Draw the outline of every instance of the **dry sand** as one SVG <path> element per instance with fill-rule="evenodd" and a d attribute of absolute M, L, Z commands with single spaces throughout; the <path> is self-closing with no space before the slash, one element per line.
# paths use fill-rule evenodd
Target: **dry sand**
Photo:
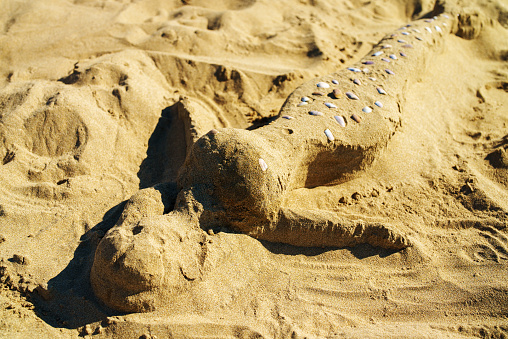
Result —
<path fill-rule="evenodd" d="M 326 1 L 211 1 L 0 0 L 0 259 L 0 336 L 11 338 L 51 338 L 87 336 L 110 338 L 169 337 L 211 338 L 446 337 L 508 337 L 508 87 L 508 5 L 501 0 L 443 1 L 444 5 L 467 18 L 456 35 L 444 36 L 440 51 L 429 57 L 426 71 L 407 74 L 407 87 L 397 95 L 401 124 L 372 164 L 340 184 L 298 188 L 285 198 L 284 205 L 305 210 L 322 210 L 355 219 L 388 221 L 411 239 L 412 246 L 398 252 L 362 244 L 351 248 L 298 247 L 268 242 L 225 230 L 208 236 L 215 262 L 206 276 L 182 268 L 186 281 L 175 294 L 161 294 L 155 312 L 125 314 L 107 307 L 93 292 L 89 275 L 98 243 L 117 222 L 128 199 L 141 189 L 164 183 L 169 197 L 177 196 L 176 178 L 192 142 L 211 127 L 252 128 L 266 123 L 277 114 L 290 93 L 306 81 L 338 71 L 359 61 L 383 36 L 433 10 L 435 1 Z M 145 222 L 160 227 L 166 221 L 152 217 Z M 151 205 L 140 204 L 139 214 L 150 213 Z M 185 96 L 185 108 L 177 102 Z M 164 205 L 174 204 L 172 197 Z"/>

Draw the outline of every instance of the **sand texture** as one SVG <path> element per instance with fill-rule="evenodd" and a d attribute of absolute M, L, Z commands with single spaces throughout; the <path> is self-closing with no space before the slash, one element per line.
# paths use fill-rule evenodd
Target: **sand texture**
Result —
<path fill-rule="evenodd" d="M 508 6 L 503 0 L 374 1 L 148 0 L 0 0 L 0 338 L 441 338 L 508 337 Z"/>

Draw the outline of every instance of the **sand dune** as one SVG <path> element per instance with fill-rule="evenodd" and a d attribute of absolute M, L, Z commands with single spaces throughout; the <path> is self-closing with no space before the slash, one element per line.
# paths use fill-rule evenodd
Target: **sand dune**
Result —
<path fill-rule="evenodd" d="M 177 1 L 49 0 L 27 1 L 4 0 L 0 5 L 0 280 L 0 337 L 9 337 L 200 338 L 245 338 L 504 337 L 508 335 L 508 217 L 507 93 L 508 7 L 503 1 L 325 1 Z M 435 50 L 425 56 L 424 67 L 395 69 L 396 89 L 387 95 L 385 116 L 396 126 L 371 160 L 334 183 L 325 168 L 316 167 L 284 196 L 280 206 L 291 210 L 312 211 L 366 223 L 384 222 L 412 244 L 401 251 L 364 244 L 348 247 L 301 247 L 255 239 L 224 223 L 184 236 L 177 223 L 169 222 L 180 188 L 177 176 L 194 170 L 188 157 L 195 142 L 211 129 L 246 129 L 255 135 L 276 125 L 281 106 L 285 115 L 301 97 L 298 87 L 316 77 L 324 78 L 359 63 L 380 40 L 410 22 L 429 16 L 432 11 L 445 11 L 459 20 L 451 33 L 431 39 Z M 136 245 L 130 264 L 138 278 L 132 288 L 144 287 L 136 293 L 122 295 L 121 287 L 131 283 L 129 279 L 92 268 L 99 243 L 128 228 L 153 232 L 148 246 Z M 166 262 L 161 275 L 169 285 L 157 284 L 149 266 L 158 259 L 149 250 L 154 238 L 166 241 L 160 247 Z M 379 120 L 364 119 L 348 137 L 361 145 L 369 144 Z M 299 127 L 305 136 L 312 132 L 314 122 Z M 267 137 L 275 143 L 284 141 L 271 132 Z M 339 112 L 352 108 L 345 98 Z M 322 131 L 318 143 L 329 145 Z M 344 141 L 334 129 L 335 142 Z M 233 196 L 223 184 L 225 198 Z M 247 228 L 261 226 L 256 222 L 249 222 Z M 280 153 L 279 159 L 297 155 Z M 130 310 L 124 300 L 134 300 Z M 275 194 L 266 204 L 279 199 Z M 269 171 L 276 167 L 268 160 Z"/>

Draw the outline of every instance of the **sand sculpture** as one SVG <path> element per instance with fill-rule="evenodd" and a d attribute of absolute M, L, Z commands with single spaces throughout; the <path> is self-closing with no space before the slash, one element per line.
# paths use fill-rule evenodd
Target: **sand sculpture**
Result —
<path fill-rule="evenodd" d="M 200 279 L 206 271 L 213 268 L 214 258 L 207 253 L 209 231 L 224 226 L 262 240 L 285 243 L 298 246 L 352 246 L 364 243 L 389 249 L 400 250 L 412 245 L 410 239 L 395 227 L 379 222 L 348 219 L 327 211 L 289 209 L 284 207 L 284 200 L 287 193 L 296 188 L 337 184 L 349 180 L 371 164 L 401 124 L 400 99 L 408 85 L 409 74 L 424 72 L 429 55 L 442 47 L 442 36 L 454 30 L 457 22 L 451 15 L 441 15 L 413 22 L 384 37 L 360 62 L 347 69 L 305 83 L 288 97 L 277 120 L 253 131 L 225 128 L 211 131 L 194 142 L 179 176 L 179 191 L 173 211 L 164 214 L 164 201 L 168 194 L 164 185 L 139 191 L 128 201 L 120 219 L 99 243 L 91 273 L 91 282 L 97 296 L 109 306 L 122 311 L 146 311 L 154 307 L 159 291 L 178 291 L 185 283 Z"/>

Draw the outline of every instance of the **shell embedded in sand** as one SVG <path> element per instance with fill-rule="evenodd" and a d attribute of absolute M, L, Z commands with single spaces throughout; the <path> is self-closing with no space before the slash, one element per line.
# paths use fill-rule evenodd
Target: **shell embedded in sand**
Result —
<path fill-rule="evenodd" d="M 370 69 L 366 68 L 365 68 L 361 70 L 364 71 L 362 72 L 366 74 L 370 73 Z"/>
<path fill-rule="evenodd" d="M 343 95 L 342 91 L 339 89 L 334 89 L 333 92 L 333 96 L 337 99 L 341 98 Z"/>
<path fill-rule="evenodd" d="M 381 58 L 381 60 L 390 63 L 388 62 L 392 61 L 386 58 Z"/>
<path fill-rule="evenodd" d="M 436 31 L 440 33 L 442 33 L 442 29 L 438 26 L 436 24 L 435 29 Z"/>
<path fill-rule="evenodd" d="M 388 44 L 386 44 L 382 46 L 383 49 L 387 49 L 392 48 L 392 45 Z"/>
<path fill-rule="evenodd" d="M 387 74 L 394 75 L 395 73 L 389 69 L 385 69 L 385 71 Z"/>
<path fill-rule="evenodd" d="M 332 103 L 325 102 L 324 104 L 329 108 L 337 108 L 337 106 Z"/>
<path fill-rule="evenodd" d="M 402 39 L 398 39 L 397 42 L 401 43 L 405 43 L 404 44 L 408 42 Z"/>
<path fill-rule="evenodd" d="M 369 107 L 367 106 L 365 107 L 361 110 L 365 113 L 371 113 L 372 111 L 373 110 Z"/>
<path fill-rule="evenodd" d="M 338 81 L 334 79 L 335 80 L 332 80 L 333 85 L 334 84 L 338 84 L 339 82 Z"/>
<path fill-rule="evenodd" d="M 374 64 L 374 61 L 369 60 L 361 62 L 366 65 L 370 65 Z"/>
<path fill-rule="evenodd" d="M 424 40 L 422 38 L 417 36 L 418 37 L 415 37 L 417 40 L 422 41 Z"/>
<path fill-rule="evenodd" d="M 291 116 L 287 115 L 283 115 L 282 118 L 290 120 L 293 119 L 295 119 Z"/>
<path fill-rule="evenodd" d="M 379 107 L 382 108 L 383 106 L 383 105 L 380 101 L 376 101 L 374 104 Z"/>
<path fill-rule="evenodd" d="M 268 167 L 265 161 L 261 158 L 259 158 L 259 164 L 262 170 L 262 171 L 266 171 Z"/>
<path fill-rule="evenodd" d="M 387 92 L 383 89 L 379 87 L 376 88 L 379 94 L 383 94 L 384 96 L 386 93 Z"/>
<path fill-rule="evenodd" d="M 353 79 L 353 83 L 357 85 L 361 85 L 361 83 L 359 79 Z"/>
<path fill-rule="evenodd" d="M 350 117 L 356 122 L 359 123 L 361 122 L 361 119 L 358 115 L 354 114 Z"/>
<path fill-rule="evenodd" d="M 350 99 L 355 100 L 359 100 L 358 96 L 351 92 L 346 92 L 346 96 Z"/>
<path fill-rule="evenodd" d="M 305 96 L 301 98 L 302 103 L 303 102 L 307 102 L 312 100 L 308 97 Z"/>
<path fill-rule="evenodd" d="M 303 106 L 308 105 L 308 102 L 304 101 L 306 102 L 301 102 L 296 106 L 300 107 Z"/>
<path fill-rule="evenodd" d="M 403 32 L 400 34 L 408 36 L 409 35 L 411 34 L 408 32 Z"/>
<path fill-rule="evenodd" d="M 407 55 L 403 52 L 399 52 L 399 53 L 402 57 L 406 57 Z"/>
<path fill-rule="evenodd" d="M 425 27 L 425 30 L 429 32 L 430 33 L 432 33 L 432 31 L 429 27 Z"/>
<path fill-rule="evenodd" d="M 315 116 L 322 116 L 323 114 L 324 113 L 317 111 L 313 110 L 308 112 L 310 113 L 308 114 Z"/>
<path fill-rule="evenodd" d="M 325 131 L 324 132 L 327 137 L 330 141 L 334 141 L 335 139 L 332 133 L 329 129 L 325 129 Z"/>
<path fill-rule="evenodd" d="M 326 94 L 322 92 L 313 92 L 312 95 L 319 96 L 323 96 Z"/>
<path fill-rule="evenodd" d="M 373 52 L 372 56 L 378 56 L 384 53 L 383 51 L 378 51 L 374 53 Z"/>
<path fill-rule="evenodd" d="M 317 87 L 322 88 L 328 88 L 331 86 L 328 83 L 324 82 L 318 82 L 316 85 Z"/>
<path fill-rule="evenodd" d="M 352 67 L 351 67 L 347 68 L 347 69 L 353 72 L 360 73 L 362 72 L 361 69 Z"/>
<path fill-rule="evenodd" d="M 401 47 L 405 48 L 412 48 L 414 47 L 410 44 L 406 44 Z"/>
<path fill-rule="evenodd" d="M 341 116 L 334 116 L 334 118 L 341 127 L 345 127 L 346 125 L 346 123 L 343 117 Z"/>
<path fill-rule="evenodd" d="M 394 60 L 397 60 L 397 56 L 394 54 L 390 54 L 389 57 Z"/>

